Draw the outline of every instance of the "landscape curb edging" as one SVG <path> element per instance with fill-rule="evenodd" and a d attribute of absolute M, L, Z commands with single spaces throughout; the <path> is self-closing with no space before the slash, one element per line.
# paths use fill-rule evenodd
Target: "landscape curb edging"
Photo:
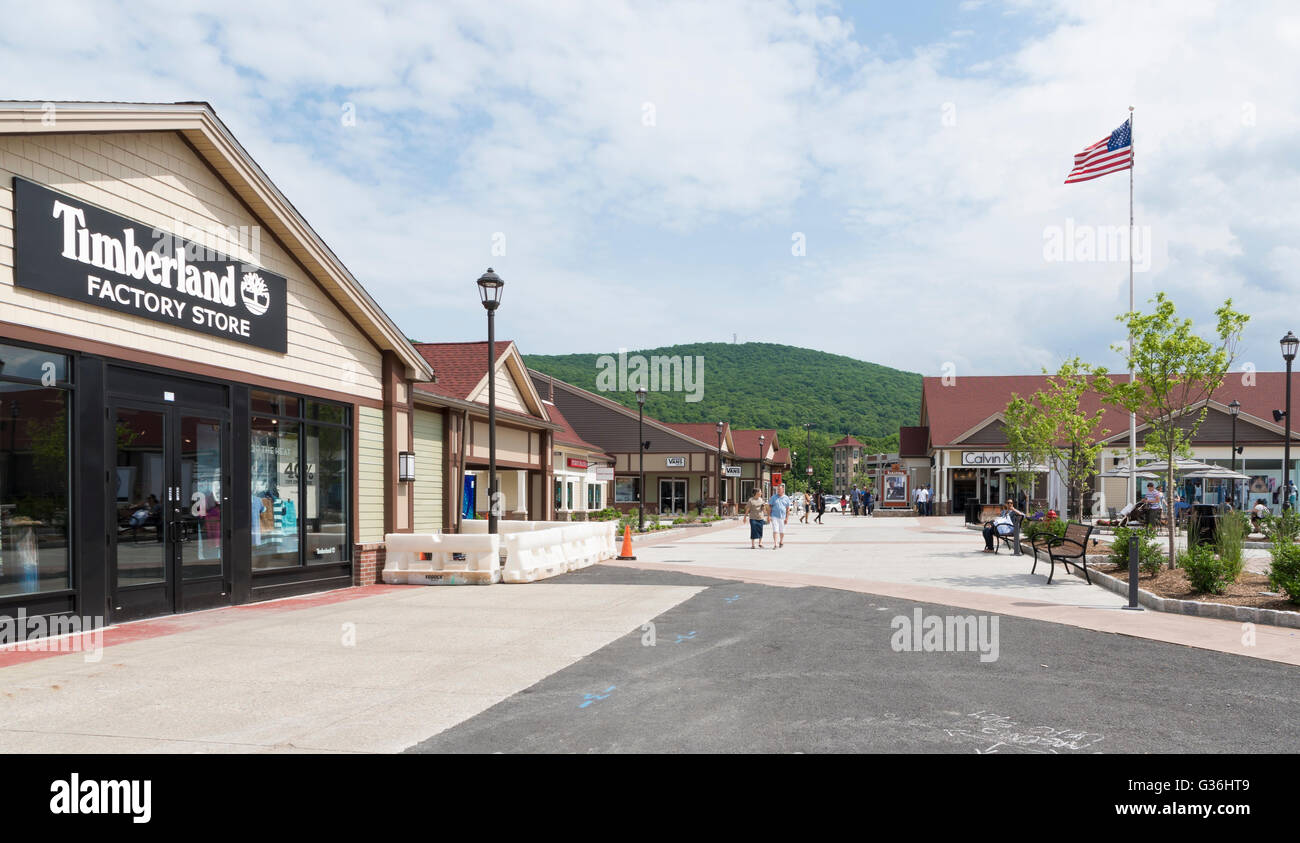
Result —
<path fill-rule="evenodd" d="M 1153 610 L 1176 614 L 1206 617 L 1300 629 L 1300 612 L 1256 608 L 1218 603 L 1161 597 L 1149 591 L 1138 588 L 1138 603 Z M 1094 583 L 1124 597 L 1128 596 L 1128 583 L 1110 575 L 1096 570 L 1088 570 Z M 1070 567 L 1070 573 L 1082 579 L 1083 574 Z"/>

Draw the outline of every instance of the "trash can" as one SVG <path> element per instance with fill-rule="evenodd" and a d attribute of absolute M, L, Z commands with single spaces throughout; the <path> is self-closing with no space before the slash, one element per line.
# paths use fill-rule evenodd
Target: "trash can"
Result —
<path fill-rule="evenodd" d="M 1216 537 L 1219 514 L 1213 505 L 1205 504 L 1196 504 L 1191 507 L 1188 515 L 1189 519 L 1189 544 L 1196 543 L 1213 543 Z"/>
<path fill-rule="evenodd" d="M 965 517 L 966 523 L 975 524 L 980 524 L 981 503 L 975 498 L 968 498 L 965 503 Z"/>

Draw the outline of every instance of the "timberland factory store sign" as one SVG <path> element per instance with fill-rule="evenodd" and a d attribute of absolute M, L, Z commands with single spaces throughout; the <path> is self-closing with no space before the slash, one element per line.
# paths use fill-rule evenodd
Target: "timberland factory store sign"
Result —
<path fill-rule="evenodd" d="M 287 350 L 286 280 L 282 277 L 215 252 L 208 247 L 135 222 L 15 176 L 15 282 L 17 286 L 282 353 Z"/>

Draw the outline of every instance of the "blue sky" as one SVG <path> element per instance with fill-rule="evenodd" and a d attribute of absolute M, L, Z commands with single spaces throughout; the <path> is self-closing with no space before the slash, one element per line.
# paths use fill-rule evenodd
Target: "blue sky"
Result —
<path fill-rule="evenodd" d="M 305 19 L 294 4 L 232 2 L 219 15 L 157 1 L 48 4 L 12 10 L 0 35 L 0 72 L 9 99 L 208 101 L 269 175 L 409 335 L 425 340 L 472 340 L 485 332 L 473 280 L 490 264 L 508 281 L 497 329 L 528 353 L 591 352 L 737 337 L 818 348 L 931 375 L 1034 372 L 1074 354 L 1115 367 L 1116 315 L 1128 306 L 1126 259 L 1050 261 L 1043 252 L 1049 232 L 1127 225 L 1128 174 L 1063 186 L 1072 155 L 1119 125 L 1136 105 L 1137 220 L 1154 244 L 1136 281 L 1139 304 L 1166 289 L 1187 315 L 1204 322 L 1227 295 L 1253 317 L 1240 358 L 1262 370 L 1279 368 L 1276 339 L 1300 324 L 1289 305 L 1300 282 L 1300 92 L 1300 11 L 1293 4 L 948 2 L 935 4 L 775 2 L 648 3 L 600 2 L 385 4 L 360 13 L 350 4 L 322 4 Z"/>

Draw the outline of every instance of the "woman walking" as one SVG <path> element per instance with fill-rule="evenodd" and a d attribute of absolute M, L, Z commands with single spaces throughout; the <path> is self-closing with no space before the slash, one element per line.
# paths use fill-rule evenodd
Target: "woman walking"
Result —
<path fill-rule="evenodd" d="M 825 496 L 819 492 L 816 496 L 816 507 L 817 515 L 815 521 L 818 525 L 822 524 L 822 517 L 825 511 Z"/>
<path fill-rule="evenodd" d="M 762 547 L 763 530 L 764 522 L 767 516 L 767 505 L 763 499 L 761 489 L 756 485 L 746 505 L 746 514 L 750 522 L 751 549 L 755 548 L 756 539 L 758 549 Z"/>

